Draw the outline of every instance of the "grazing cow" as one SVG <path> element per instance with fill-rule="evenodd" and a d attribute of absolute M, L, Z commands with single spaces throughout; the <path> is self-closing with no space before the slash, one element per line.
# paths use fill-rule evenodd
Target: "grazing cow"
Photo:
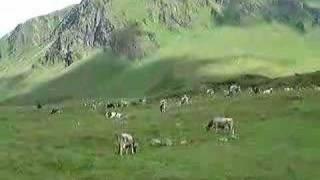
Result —
<path fill-rule="evenodd" d="M 107 103 L 106 107 L 107 109 L 114 108 L 112 109 L 116 108 L 115 104 L 113 103 Z"/>
<path fill-rule="evenodd" d="M 251 87 L 249 87 L 248 91 L 250 95 L 254 94 L 253 88 Z"/>
<path fill-rule="evenodd" d="M 208 131 L 212 129 L 216 129 L 215 130 L 217 134 L 218 130 L 221 130 L 226 131 L 226 129 L 229 133 L 233 134 L 235 133 L 234 130 L 234 123 L 232 118 L 230 118 L 218 117 L 213 120 L 209 121 L 209 122 L 206 127 L 207 132 Z"/>
<path fill-rule="evenodd" d="M 127 101 L 123 100 L 122 100 L 118 102 L 117 101 L 116 106 L 119 108 L 128 107 L 129 103 Z"/>
<path fill-rule="evenodd" d="M 286 92 L 290 92 L 294 90 L 292 87 L 285 87 L 284 90 Z"/>
<path fill-rule="evenodd" d="M 141 99 L 139 99 L 139 102 L 144 105 L 147 103 L 147 99 L 145 97 Z"/>
<path fill-rule="evenodd" d="M 37 103 L 37 109 L 42 109 L 42 105 L 39 103 Z"/>
<path fill-rule="evenodd" d="M 115 102 L 116 107 L 121 108 L 122 106 L 121 102 L 117 102 L 116 104 Z"/>
<path fill-rule="evenodd" d="M 103 102 L 101 100 L 98 104 L 98 106 L 102 106 L 103 104 Z"/>
<path fill-rule="evenodd" d="M 115 119 L 120 119 L 124 116 L 120 113 L 116 112 L 106 112 L 105 116 L 110 119 L 117 118 Z"/>
<path fill-rule="evenodd" d="M 181 99 L 180 103 L 181 105 L 188 104 L 190 103 L 190 99 L 185 93 L 184 95 Z"/>
<path fill-rule="evenodd" d="M 121 107 L 128 107 L 129 105 L 129 103 L 127 101 L 123 100 L 121 100 L 120 103 L 121 103 Z"/>
<path fill-rule="evenodd" d="M 52 115 L 58 113 L 60 114 L 61 112 L 62 111 L 57 108 L 53 108 L 50 113 Z"/>
<path fill-rule="evenodd" d="M 260 91 L 259 87 L 255 86 L 253 87 L 253 91 L 255 94 L 259 94 L 260 92 Z"/>
<path fill-rule="evenodd" d="M 227 95 L 231 96 L 241 93 L 241 87 L 237 85 L 234 84 L 230 86 L 229 89 L 229 94 Z"/>
<path fill-rule="evenodd" d="M 97 108 L 96 104 L 92 103 L 94 104 L 91 104 L 91 108 L 94 112 Z"/>
<path fill-rule="evenodd" d="M 85 107 L 89 106 L 90 104 L 89 100 L 87 100 L 83 99 L 82 101 L 82 105 Z"/>
<path fill-rule="evenodd" d="M 163 98 L 160 102 L 160 112 L 162 113 L 166 112 L 167 105 L 167 101 L 164 99 Z"/>
<path fill-rule="evenodd" d="M 271 88 L 264 90 L 263 93 L 264 94 L 266 95 L 274 93 L 273 92 L 273 88 Z"/>
<path fill-rule="evenodd" d="M 80 126 L 80 123 L 77 119 L 74 123 L 74 127 L 77 128 Z"/>
<path fill-rule="evenodd" d="M 256 86 L 253 86 L 249 88 L 249 94 L 259 94 L 260 93 L 260 89 Z"/>
<path fill-rule="evenodd" d="M 212 89 L 207 89 L 206 94 L 209 96 L 213 96 L 215 93 L 216 92 Z"/>
<path fill-rule="evenodd" d="M 118 152 L 120 156 L 123 156 L 125 154 L 129 154 L 134 155 L 137 151 L 137 145 L 132 135 L 125 133 L 121 133 L 123 134 L 117 135 L 118 147 Z"/>

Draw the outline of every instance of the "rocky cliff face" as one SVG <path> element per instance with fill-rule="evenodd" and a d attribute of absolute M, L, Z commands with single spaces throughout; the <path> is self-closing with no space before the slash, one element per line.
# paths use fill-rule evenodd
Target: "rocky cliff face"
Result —
<path fill-rule="evenodd" d="M 46 16 L 38 17 L 16 27 L 14 31 L 0 41 L 0 59 L 6 56 L 16 56 L 24 52 L 24 50 L 31 48 L 45 48 L 41 59 L 39 60 L 44 64 L 52 64 L 64 62 L 68 65 L 74 60 L 81 59 L 82 52 L 88 51 L 92 48 L 108 48 L 117 53 L 123 54 L 133 59 L 142 57 L 148 54 L 146 49 L 150 49 L 154 50 L 158 47 L 157 40 L 157 34 L 153 32 L 145 31 L 144 27 L 151 23 L 166 27 L 170 30 L 175 30 L 181 28 L 187 28 L 192 25 L 200 11 L 208 11 L 211 17 L 209 21 L 220 24 L 242 25 L 260 20 L 269 21 L 278 21 L 303 30 L 306 23 L 318 25 L 320 21 L 320 10 L 308 7 L 306 4 L 298 0 L 153 0 L 149 1 L 145 0 L 141 0 L 141 11 L 146 12 L 133 21 L 129 21 L 126 17 L 130 17 L 132 14 L 126 14 L 126 6 L 122 6 L 116 5 L 116 3 L 125 4 L 130 2 L 127 0 L 84 0 L 79 4 L 61 11 L 56 12 Z M 131 24 L 137 24 L 134 28 Z M 140 11 L 139 8 L 134 11 Z"/>
<path fill-rule="evenodd" d="M 52 38 L 53 42 L 49 49 L 46 52 L 45 57 L 43 62 L 51 64 L 66 61 L 67 54 L 73 51 L 78 56 L 73 58 L 81 59 L 81 52 L 85 51 L 91 48 L 108 48 L 113 50 L 117 53 L 120 53 L 125 55 L 132 59 L 144 57 L 146 54 L 141 46 L 145 41 L 151 44 L 155 43 L 154 37 L 153 40 L 146 31 L 146 34 L 141 28 L 141 33 L 137 33 L 137 31 L 125 31 L 130 34 L 126 37 L 135 37 L 132 39 L 128 39 L 119 44 L 119 32 L 121 32 L 125 29 L 130 29 L 132 24 L 119 22 L 119 19 L 113 18 L 112 11 L 112 2 L 108 0 L 83 0 L 80 4 L 75 6 L 67 13 L 65 15 L 60 23 L 54 31 Z"/>
<path fill-rule="evenodd" d="M 66 8 L 65 10 L 55 12 L 50 14 L 50 15 L 38 17 L 30 20 L 23 24 L 19 24 L 5 39 L 2 43 L 6 43 L 7 50 L 6 48 L 7 55 L 15 56 L 22 52 L 26 49 L 31 48 L 35 46 L 40 46 L 47 43 L 50 38 L 52 32 L 62 19 L 63 15 L 70 9 Z"/>
<path fill-rule="evenodd" d="M 87 48 L 94 47 L 102 47 L 107 45 L 110 41 L 111 34 L 114 29 L 114 27 L 108 19 L 107 14 L 103 7 L 99 7 L 97 6 L 89 0 L 85 0 L 78 5 L 74 7 L 67 13 L 65 15 L 62 20 L 53 32 L 52 37 L 53 42 L 49 49 L 46 52 L 44 62 L 47 63 L 55 63 L 64 60 L 65 55 L 71 50 L 78 52 Z"/>

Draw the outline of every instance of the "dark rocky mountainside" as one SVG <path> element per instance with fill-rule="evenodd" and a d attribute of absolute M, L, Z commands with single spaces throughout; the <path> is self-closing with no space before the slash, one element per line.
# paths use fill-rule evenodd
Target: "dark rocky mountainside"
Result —
<path fill-rule="evenodd" d="M 132 7 L 129 0 L 84 0 L 79 4 L 45 16 L 35 18 L 17 26 L 14 31 L 0 40 L 0 59 L 13 58 L 16 56 L 22 55 L 31 49 L 43 50 L 39 61 L 43 64 L 53 64 L 63 62 L 69 65 L 75 60 L 81 59 L 84 52 L 90 51 L 90 49 L 109 49 L 113 51 L 127 56 L 131 59 L 135 59 L 140 58 L 155 50 L 159 45 L 157 41 L 157 33 L 155 29 L 150 27 L 155 25 L 164 27 L 172 31 L 182 28 L 188 28 L 196 21 L 196 17 L 200 12 L 207 11 L 210 15 L 209 21 L 216 25 L 226 24 L 233 25 L 246 25 L 258 21 L 277 21 L 293 27 L 302 32 L 306 31 L 306 27 L 311 27 L 320 24 L 320 10 L 310 7 L 302 1 L 296 0 L 169 0 L 142 0 Z"/>
<path fill-rule="evenodd" d="M 64 16 L 62 20 L 57 26 L 52 33 L 52 44 L 46 52 L 45 57 L 45 63 L 55 63 L 56 61 L 63 60 L 65 55 L 71 48 L 76 50 L 80 52 L 81 49 L 87 47 L 95 47 L 93 46 L 101 47 L 109 43 L 111 38 L 111 34 L 114 29 L 114 27 L 108 19 L 106 13 L 107 13 L 103 8 L 96 5 L 89 0 L 81 1 L 81 4 L 74 7 Z"/>

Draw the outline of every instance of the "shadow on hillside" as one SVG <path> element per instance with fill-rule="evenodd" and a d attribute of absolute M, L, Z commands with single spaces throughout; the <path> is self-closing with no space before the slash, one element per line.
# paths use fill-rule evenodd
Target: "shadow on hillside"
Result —
<path fill-rule="evenodd" d="M 217 75 L 205 78 L 197 75 L 200 68 L 210 65 L 210 66 L 221 63 L 234 58 L 233 56 L 216 59 L 201 59 L 197 60 L 186 57 L 180 57 L 157 60 L 141 63 L 137 62 L 133 63 L 128 60 L 106 54 L 99 54 L 66 74 L 58 78 L 34 88 L 31 92 L 8 99 L 3 103 L 24 104 L 35 104 L 35 102 L 50 103 L 58 103 L 66 100 L 91 97 L 92 98 L 102 97 L 117 98 L 123 97 L 132 98 L 147 96 L 169 96 L 186 92 L 195 92 L 204 84 L 210 87 L 222 86 L 226 86 L 232 83 L 238 83 L 245 87 L 253 85 L 266 86 L 279 86 L 293 84 L 305 85 L 320 84 L 320 72 L 303 75 L 296 75 L 292 77 L 278 78 L 273 80 L 266 77 L 255 75 L 236 75 L 233 77 L 226 77 L 222 75 Z"/>
<path fill-rule="evenodd" d="M 16 90 L 19 89 L 20 85 L 24 83 L 22 82 L 32 73 L 29 71 L 25 71 L 27 72 L 24 72 L 17 74 L 13 76 L 7 77 L 1 77 L 0 80 L 0 101 L 6 98 L 12 94 L 16 93 Z"/>
<path fill-rule="evenodd" d="M 0 78 L 0 85 L 1 87 L 5 87 L 7 89 L 14 89 L 18 83 L 22 82 L 30 73 L 28 72 L 23 72 L 25 73 L 18 74 L 14 76 L 10 77 L 4 77 Z"/>
<path fill-rule="evenodd" d="M 231 58 L 227 57 L 215 60 L 210 59 L 206 60 L 196 60 L 185 57 L 180 57 L 149 61 L 141 63 L 137 62 L 133 63 L 127 60 L 104 53 L 96 56 L 64 75 L 58 78 L 34 88 L 31 92 L 8 99 L 5 103 L 29 104 L 33 104 L 38 101 L 46 103 L 56 103 L 65 100 L 84 97 L 125 97 L 132 98 L 141 97 L 145 95 L 154 95 L 163 92 L 168 93 L 172 91 L 190 90 L 195 87 L 197 87 L 202 83 L 196 75 L 199 68 L 209 64 L 212 65 Z"/>

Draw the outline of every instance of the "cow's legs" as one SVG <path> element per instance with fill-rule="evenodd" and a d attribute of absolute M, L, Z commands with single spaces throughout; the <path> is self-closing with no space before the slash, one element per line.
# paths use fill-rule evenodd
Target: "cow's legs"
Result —
<path fill-rule="evenodd" d="M 134 147 L 133 146 L 135 145 L 131 144 L 130 147 L 132 156 L 134 153 Z"/>
<path fill-rule="evenodd" d="M 128 153 L 129 148 L 128 150 L 128 144 L 126 144 L 125 147 L 125 154 L 128 155 L 129 151 Z"/>
<path fill-rule="evenodd" d="M 235 134 L 235 130 L 233 126 L 231 126 L 230 129 L 231 134 L 234 135 Z"/>
<path fill-rule="evenodd" d="M 120 151 L 120 156 L 124 155 L 123 154 L 123 146 L 121 145 L 119 145 Z"/>
<path fill-rule="evenodd" d="M 228 124 L 228 128 L 229 134 L 230 132 L 233 136 L 235 132 L 234 127 L 232 122 L 229 122 Z"/>
<path fill-rule="evenodd" d="M 117 153 L 121 155 L 121 146 L 122 145 L 118 144 L 118 150 L 117 148 L 118 152 Z"/>

